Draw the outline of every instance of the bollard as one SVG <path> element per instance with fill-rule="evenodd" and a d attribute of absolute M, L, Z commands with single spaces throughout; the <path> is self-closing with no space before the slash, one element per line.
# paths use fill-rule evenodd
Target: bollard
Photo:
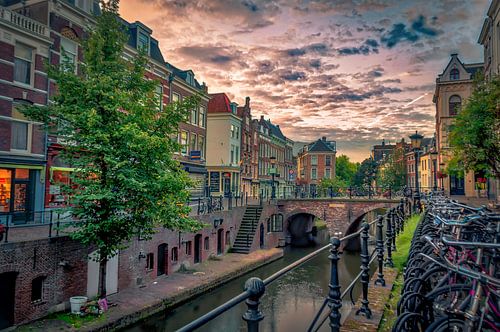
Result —
<path fill-rule="evenodd" d="M 376 285 L 380 284 L 381 286 L 385 287 L 386 284 L 383 273 L 384 250 L 383 231 L 383 216 L 378 216 L 376 225 L 377 229 L 376 236 L 377 236 L 376 243 L 377 254 L 378 264 L 378 274 L 377 278 L 374 283 Z"/>
<path fill-rule="evenodd" d="M 340 241 L 337 237 L 333 237 L 331 240 L 332 249 L 331 247 L 330 252 L 329 258 L 331 262 L 331 271 L 329 288 L 328 299 L 328 305 L 330 309 L 329 319 L 330 323 L 329 324 L 332 332 L 339 332 L 341 324 L 340 325 L 341 319 L 340 308 L 342 307 L 342 303 L 340 290 L 340 286 L 338 272 L 339 249 Z"/>
<path fill-rule="evenodd" d="M 250 292 L 250 297 L 246 301 L 248 309 L 243 315 L 243 320 L 247 321 L 247 332 L 259 332 L 259 322 L 263 320 L 264 316 L 262 312 L 259 309 L 260 299 L 265 291 L 265 286 L 262 280 L 256 277 L 252 277 L 245 282 L 244 290 Z"/>
<path fill-rule="evenodd" d="M 394 267 L 394 264 L 392 260 L 392 227 L 390 217 L 390 213 L 386 213 L 385 217 L 386 219 L 386 227 L 387 225 L 386 234 L 386 239 L 387 257 L 385 262 L 385 266 L 392 267 Z"/>
<path fill-rule="evenodd" d="M 368 250 L 369 226 L 365 221 L 362 226 L 361 239 L 361 268 L 362 272 L 361 276 L 362 290 L 362 294 L 361 307 L 357 310 L 355 314 L 358 315 L 360 314 L 365 316 L 367 319 L 371 319 L 372 315 L 371 309 L 369 307 L 368 295 L 369 277 L 369 264 L 370 256 Z"/>

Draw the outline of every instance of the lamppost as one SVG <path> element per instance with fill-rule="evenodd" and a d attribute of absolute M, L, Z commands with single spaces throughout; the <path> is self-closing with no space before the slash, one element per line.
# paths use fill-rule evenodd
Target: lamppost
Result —
<path fill-rule="evenodd" d="M 421 143 L 424 135 L 418 134 L 417 130 L 414 135 L 409 136 L 413 149 L 415 156 L 415 187 L 414 202 L 414 206 L 420 210 L 420 194 L 418 180 L 418 161 Z"/>
<path fill-rule="evenodd" d="M 440 173 L 441 183 L 441 190 L 444 194 L 444 176 L 442 172 L 443 171 L 439 171 L 442 173 Z M 439 164 L 440 166 L 440 170 L 444 169 L 445 163 L 441 163 Z"/>
<path fill-rule="evenodd" d="M 276 163 L 276 157 L 272 156 L 271 155 L 270 160 L 271 167 L 270 171 L 272 178 L 272 185 L 271 198 L 273 201 L 276 197 L 275 179 L 276 169 L 275 167 Z"/>
<path fill-rule="evenodd" d="M 437 191 L 437 161 L 438 153 L 436 150 L 432 150 L 434 151 L 430 152 L 432 160 L 433 166 L 433 170 L 434 174 L 433 177 L 434 181 L 433 186 L 433 191 Z"/>

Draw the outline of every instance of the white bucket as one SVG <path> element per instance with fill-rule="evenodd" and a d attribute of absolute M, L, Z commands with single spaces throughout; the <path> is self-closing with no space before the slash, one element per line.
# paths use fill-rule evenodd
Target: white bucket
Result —
<path fill-rule="evenodd" d="M 84 296 L 76 296 L 70 298 L 71 309 L 71 313 L 75 314 L 79 314 L 82 306 L 87 302 L 88 298 Z"/>

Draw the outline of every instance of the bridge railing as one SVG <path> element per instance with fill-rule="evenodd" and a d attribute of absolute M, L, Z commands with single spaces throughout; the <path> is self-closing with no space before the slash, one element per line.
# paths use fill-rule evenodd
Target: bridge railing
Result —
<path fill-rule="evenodd" d="M 412 193 L 412 189 L 405 186 L 401 187 L 388 187 L 366 186 L 359 186 L 337 187 L 319 187 L 315 189 L 307 191 L 299 187 L 293 194 L 282 198 L 305 199 L 333 198 L 337 197 L 353 199 L 357 198 L 380 199 L 393 199 L 405 197 L 411 197 Z"/>
<path fill-rule="evenodd" d="M 264 319 L 264 315 L 259 308 L 260 298 L 265 295 L 265 288 L 281 277 L 329 249 L 330 253 L 329 258 L 331 263 L 330 274 L 329 292 L 320 309 L 316 314 L 308 328 L 308 332 L 318 331 L 328 319 L 332 331 L 340 331 L 342 300 L 349 294 L 353 303 L 352 292 L 356 283 L 361 282 L 362 288 L 362 299 L 356 315 L 363 315 L 368 319 L 372 319 L 372 313 L 369 306 L 368 293 L 371 287 L 385 286 L 384 267 L 393 267 L 392 253 L 396 248 L 395 236 L 404 229 L 404 223 L 411 214 L 412 208 L 410 199 L 402 199 L 396 207 L 391 209 L 370 223 L 364 222 L 358 231 L 343 237 L 338 233 L 332 237 L 330 243 L 287 266 L 263 280 L 256 277 L 251 277 L 245 282 L 244 291 L 223 304 L 179 329 L 178 332 L 192 331 L 199 328 L 228 310 L 244 301 L 248 308 L 241 318 L 247 322 L 247 329 L 251 332 L 258 331 L 260 322 Z M 342 290 L 339 280 L 338 262 L 341 258 L 341 244 L 357 237 L 361 239 L 360 271 L 356 277 L 346 289 Z M 376 224 L 376 247 L 370 252 L 368 244 L 370 226 Z M 370 284 L 369 265 L 377 259 L 377 278 L 372 286 Z"/>

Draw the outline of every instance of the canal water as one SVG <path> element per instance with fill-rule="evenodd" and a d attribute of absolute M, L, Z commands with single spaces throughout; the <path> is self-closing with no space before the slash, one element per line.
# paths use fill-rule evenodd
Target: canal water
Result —
<path fill-rule="evenodd" d="M 320 308 L 327 294 L 330 275 L 330 262 L 328 258 L 329 251 L 324 252 L 303 265 L 282 277 L 267 287 L 265 294 L 261 299 L 260 308 L 265 316 L 262 322 L 260 331 L 306 331 L 315 314 Z M 245 281 L 253 275 L 264 279 L 275 272 L 308 254 L 328 242 L 328 233 L 318 233 L 320 243 L 314 248 L 301 248 L 287 247 L 283 258 L 240 277 L 175 309 L 158 314 L 124 330 L 128 332 L 167 332 L 174 331 L 223 303 L 242 292 Z M 244 302 L 201 327 L 199 331 L 215 332 L 238 331 L 246 331 L 246 323 L 241 318 L 247 308 Z M 339 262 L 339 273 L 342 289 L 346 288 L 359 272 L 360 261 L 359 254 L 349 253 L 344 251 Z M 349 297 L 347 294 L 343 304 L 342 313 L 345 318 L 350 308 Z M 359 296 L 360 289 L 359 282 L 353 294 L 354 300 Z M 328 319 L 319 331 L 329 331 Z"/>

